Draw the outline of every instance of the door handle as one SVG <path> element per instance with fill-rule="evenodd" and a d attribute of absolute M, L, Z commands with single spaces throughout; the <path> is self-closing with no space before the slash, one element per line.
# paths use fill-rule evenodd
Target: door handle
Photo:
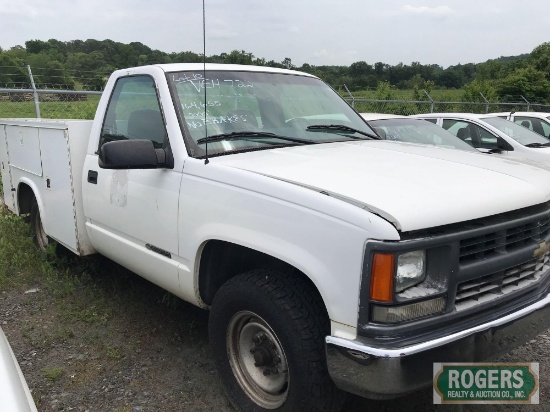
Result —
<path fill-rule="evenodd" d="M 97 184 L 98 173 L 97 171 L 89 170 L 88 172 L 87 181 L 92 184 Z"/>

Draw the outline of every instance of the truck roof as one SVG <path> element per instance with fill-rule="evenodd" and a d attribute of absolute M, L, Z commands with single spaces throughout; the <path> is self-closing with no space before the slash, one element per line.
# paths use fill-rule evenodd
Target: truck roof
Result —
<path fill-rule="evenodd" d="M 207 71 L 239 71 L 262 72 L 288 74 L 299 75 L 311 77 L 317 77 L 310 74 L 303 72 L 292 70 L 276 68 L 264 66 L 229 64 L 222 64 L 208 63 L 204 66 Z M 201 71 L 204 69 L 203 63 L 173 63 L 169 64 L 161 64 L 151 65 L 151 66 L 160 68 L 165 72 L 194 71 Z M 131 70 L 139 68 L 135 67 L 133 68 L 123 69 L 125 70 Z"/>

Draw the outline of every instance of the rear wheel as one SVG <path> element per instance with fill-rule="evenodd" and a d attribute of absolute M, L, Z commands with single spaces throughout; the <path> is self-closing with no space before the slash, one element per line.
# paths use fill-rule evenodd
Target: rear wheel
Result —
<path fill-rule="evenodd" d="M 33 198 L 30 211 L 30 224 L 33 241 L 36 247 L 43 252 L 46 252 L 48 248 L 52 243 L 52 241 L 46 234 L 43 227 L 39 209 L 36 198 Z"/>
<path fill-rule="evenodd" d="M 288 275 L 269 270 L 253 270 L 230 280 L 220 288 L 214 299 L 210 316 L 209 329 L 210 342 L 219 374 L 232 404 L 240 411 L 339 411 L 345 395 L 336 388 L 328 374 L 326 363 L 324 338 L 330 331 L 328 316 L 317 291 L 298 275 Z"/>

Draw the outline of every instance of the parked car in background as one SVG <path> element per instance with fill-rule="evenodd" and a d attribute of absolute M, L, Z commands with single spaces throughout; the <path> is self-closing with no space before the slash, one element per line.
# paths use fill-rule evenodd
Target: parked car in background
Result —
<path fill-rule="evenodd" d="M 377 133 L 381 137 L 385 139 L 406 142 L 431 145 L 454 149 L 470 151 L 476 151 L 473 147 L 459 139 L 455 136 L 440 127 L 422 119 L 417 119 L 405 116 L 375 113 L 361 113 L 361 115 L 367 122 Z"/>
<path fill-rule="evenodd" d="M 546 112 L 503 112 L 499 113 L 492 113 L 489 115 L 500 117 L 512 121 L 525 127 L 532 131 L 550 139 L 550 113 Z"/>
<path fill-rule="evenodd" d="M 544 165 L 550 164 L 550 141 L 543 137 L 515 123 L 490 114 L 452 113 L 431 113 L 411 116 L 430 121 L 443 128 L 480 151 L 497 155 L 512 160 L 517 160 L 532 164 L 534 162 Z"/>
<path fill-rule="evenodd" d="M 3 412 L 36 412 L 37 410 L 27 384 L 9 344 L 1 328 L 0 329 L 0 410 Z"/>

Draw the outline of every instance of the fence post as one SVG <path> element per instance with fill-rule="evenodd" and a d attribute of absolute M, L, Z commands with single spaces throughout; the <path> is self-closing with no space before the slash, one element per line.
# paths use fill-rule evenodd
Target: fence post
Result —
<path fill-rule="evenodd" d="M 39 104 L 39 99 L 36 87 L 34 81 L 30 65 L 27 65 L 27 67 L 33 91 L 33 96 L 35 108 L 36 116 L 37 120 L 41 118 Z"/>
<path fill-rule="evenodd" d="M 488 113 L 489 111 L 489 102 L 485 97 L 482 92 L 479 92 L 480 96 L 482 97 L 485 102 L 485 111 L 486 109 L 485 113 Z"/>
<path fill-rule="evenodd" d="M 519 96 L 526 102 L 527 106 L 527 111 L 530 111 L 530 102 L 522 95 Z"/>
<path fill-rule="evenodd" d="M 354 104 L 355 100 L 354 96 L 352 94 L 349 90 L 347 86 L 346 85 L 345 83 L 344 86 L 344 87 L 348 94 L 349 94 L 352 101 L 351 103 L 351 107 L 355 108 Z"/>
<path fill-rule="evenodd" d="M 430 113 L 434 113 L 434 101 L 425 89 L 423 89 L 423 91 L 430 101 L 431 102 L 430 109 Z"/>

